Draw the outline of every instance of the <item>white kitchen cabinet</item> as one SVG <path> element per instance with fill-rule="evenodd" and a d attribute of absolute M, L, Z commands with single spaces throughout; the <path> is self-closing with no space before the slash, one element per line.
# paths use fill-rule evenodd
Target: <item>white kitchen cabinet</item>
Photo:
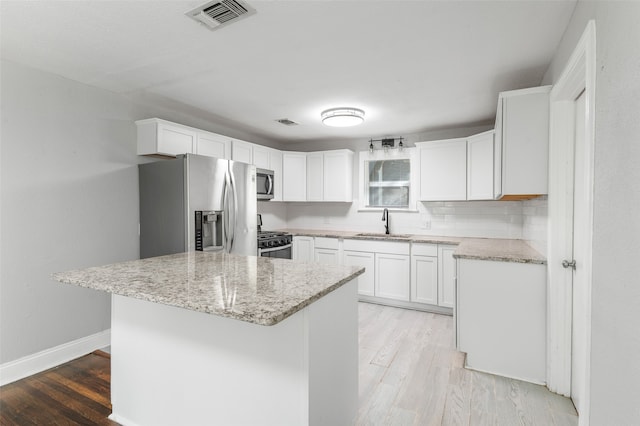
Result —
<path fill-rule="evenodd" d="M 333 249 L 315 248 L 315 260 L 317 263 L 328 264 L 339 265 L 340 263 L 339 251 Z"/>
<path fill-rule="evenodd" d="M 438 247 L 434 244 L 417 244 L 413 243 L 411 247 L 411 302 L 424 303 L 434 305 L 438 305 Z"/>
<path fill-rule="evenodd" d="M 244 141 L 236 139 L 233 139 L 232 144 L 232 155 L 231 159 L 234 161 L 237 161 L 249 164 L 253 164 L 253 148 L 254 144 Z"/>
<path fill-rule="evenodd" d="M 306 262 L 314 262 L 314 238 L 306 236 L 294 236 L 292 246 L 292 259 L 297 261 Z"/>
<path fill-rule="evenodd" d="M 420 200 L 427 201 L 466 200 L 467 148 L 467 142 L 466 138 L 416 143 L 419 151 L 420 165 Z"/>
<path fill-rule="evenodd" d="M 270 154 L 271 148 L 259 145 L 253 144 L 252 147 L 252 156 L 253 164 L 258 168 L 272 170 L 270 166 Z"/>
<path fill-rule="evenodd" d="M 283 156 L 281 151 L 274 149 L 269 149 L 269 169 L 274 172 L 274 198 L 270 201 L 283 201 L 283 190 L 282 186 L 283 182 Z"/>
<path fill-rule="evenodd" d="M 306 153 L 298 152 L 283 152 L 283 179 L 282 186 L 283 192 L 282 197 L 283 201 L 307 201 L 306 191 L 307 187 L 306 182 L 307 174 L 306 167 L 307 169 Z"/>
<path fill-rule="evenodd" d="M 137 151 L 138 155 L 156 155 L 175 156 L 180 154 L 195 153 L 196 137 L 196 129 L 159 119 L 155 118 L 136 121 L 137 129 Z"/>
<path fill-rule="evenodd" d="M 231 139 L 225 136 L 203 131 L 197 131 L 195 154 L 209 156 L 224 159 L 230 159 L 231 155 Z"/>
<path fill-rule="evenodd" d="M 541 264 L 489 261 L 463 258 L 458 260 L 456 315 L 457 345 L 459 350 L 466 353 L 466 367 L 490 373 L 541 384 L 546 382 L 546 266 Z"/>
<path fill-rule="evenodd" d="M 324 152 L 311 152 L 306 155 L 307 168 L 306 172 L 307 176 L 306 180 L 307 186 L 306 191 L 307 197 L 307 201 L 324 201 L 324 194 L 323 190 L 324 186 L 324 176 L 325 172 L 324 165 Z"/>
<path fill-rule="evenodd" d="M 406 255 L 382 253 L 375 253 L 375 296 L 380 297 L 404 301 L 410 301 L 410 257 Z"/>
<path fill-rule="evenodd" d="M 316 262 L 326 264 L 332 264 L 337 265 L 341 264 L 340 247 L 340 241 L 336 238 L 316 237 L 314 243 L 314 248 L 315 254 L 314 258 Z"/>
<path fill-rule="evenodd" d="M 453 308 L 455 300 L 456 261 L 453 256 L 456 246 L 452 245 L 438 245 L 438 306 Z"/>
<path fill-rule="evenodd" d="M 467 140 L 467 200 L 494 200 L 494 130 L 490 130 L 476 135 L 470 136 Z"/>
<path fill-rule="evenodd" d="M 323 156 L 323 200 L 333 202 L 353 202 L 353 159 L 354 153 L 349 150 L 343 149 L 341 150 L 324 151 Z"/>
<path fill-rule="evenodd" d="M 538 87 L 499 93 L 495 130 L 495 156 L 494 191 L 497 198 L 516 199 L 531 198 L 527 195 L 548 194 L 549 103 L 549 95 L 551 86 Z"/>
<path fill-rule="evenodd" d="M 344 250 L 342 264 L 349 266 L 365 267 L 365 272 L 358 277 L 358 294 L 365 296 L 375 296 L 375 254 L 371 252 Z"/>
<path fill-rule="evenodd" d="M 359 286 L 361 296 L 371 296 L 378 298 L 393 299 L 399 301 L 409 301 L 410 277 L 410 246 L 408 242 L 369 240 L 359 240 L 345 239 L 342 246 L 344 263 L 353 262 L 357 265 L 368 267 L 372 273 L 368 278 L 364 278 Z M 373 280 L 373 286 L 371 286 L 371 276 Z"/>

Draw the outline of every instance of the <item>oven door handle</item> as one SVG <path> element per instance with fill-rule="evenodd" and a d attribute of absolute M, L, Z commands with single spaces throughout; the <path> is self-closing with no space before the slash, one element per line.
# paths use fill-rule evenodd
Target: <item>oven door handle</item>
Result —
<path fill-rule="evenodd" d="M 281 250 L 287 249 L 293 246 L 292 245 L 291 243 L 288 244 L 284 245 L 275 247 L 267 248 L 263 248 L 259 249 L 260 251 L 260 253 L 266 253 Z"/>

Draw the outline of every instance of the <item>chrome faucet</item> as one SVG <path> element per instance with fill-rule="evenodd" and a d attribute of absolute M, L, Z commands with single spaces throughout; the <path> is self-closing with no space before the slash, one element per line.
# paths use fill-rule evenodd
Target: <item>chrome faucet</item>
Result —
<path fill-rule="evenodd" d="M 382 221 L 386 221 L 385 228 L 385 234 L 389 234 L 389 212 L 387 208 L 386 207 L 383 211 Z"/>

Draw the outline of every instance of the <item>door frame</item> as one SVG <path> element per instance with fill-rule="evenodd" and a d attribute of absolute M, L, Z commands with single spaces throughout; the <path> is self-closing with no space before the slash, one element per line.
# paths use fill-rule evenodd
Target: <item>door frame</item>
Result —
<path fill-rule="evenodd" d="M 570 397 L 571 389 L 571 341 L 572 319 L 572 293 L 571 282 L 573 271 L 560 266 L 563 259 L 572 259 L 573 213 L 573 166 L 567 166 L 574 161 L 574 101 L 584 89 L 586 98 L 585 139 L 588 160 L 585 166 L 585 182 L 590 190 L 587 196 L 587 217 L 588 229 L 584 230 L 588 244 L 584 270 L 587 292 L 586 344 L 587 348 L 584 396 L 580 424 L 585 425 L 589 423 L 590 385 L 591 309 L 593 225 L 593 200 L 595 125 L 596 42 L 595 21 L 590 20 L 556 84 L 551 91 L 550 98 L 549 192 L 548 263 L 547 289 L 548 293 L 547 332 L 547 385 L 551 391 Z"/>

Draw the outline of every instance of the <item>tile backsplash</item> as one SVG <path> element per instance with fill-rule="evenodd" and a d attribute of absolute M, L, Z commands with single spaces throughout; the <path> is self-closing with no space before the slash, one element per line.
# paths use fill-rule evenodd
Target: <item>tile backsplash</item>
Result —
<path fill-rule="evenodd" d="M 527 201 L 496 201 L 420 202 L 415 212 L 390 211 L 390 229 L 392 233 L 407 233 L 427 235 L 522 239 L 530 240 L 533 247 L 544 253 L 546 242 L 546 198 Z M 355 199 L 353 203 L 289 203 L 267 202 L 258 203 L 258 212 L 263 215 L 264 229 L 297 228 L 336 230 L 350 230 L 360 232 L 384 232 L 384 224 L 381 219 L 381 211 L 362 211 L 358 209 L 359 203 Z"/>

